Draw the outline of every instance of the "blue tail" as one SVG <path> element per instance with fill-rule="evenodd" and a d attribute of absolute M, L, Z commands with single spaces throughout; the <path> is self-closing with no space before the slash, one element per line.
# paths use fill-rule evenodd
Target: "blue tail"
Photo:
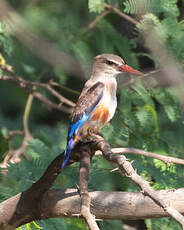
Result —
<path fill-rule="evenodd" d="M 69 159 L 70 154 L 75 142 L 74 138 L 72 138 L 68 141 L 64 154 L 64 161 L 62 165 L 62 171 L 64 169 Z"/>
<path fill-rule="evenodd" d="M 64 169 L 69 159 L 69 157 L 73 148 L 76 143 L 75 144 L 76 136 L 79 135 L 80 137 L 80 132 L 78 135 L 78 132 L 82 127 L 89 117 L 89 115 L 84 114 L 80 120 L 79 120 L 75 123 L 70 125 L 69 131 L 68 134 L 68 139 L 66 148 L 64 154 L 64 159 L 61 169 L 62 167 L 62 171 Z"/>

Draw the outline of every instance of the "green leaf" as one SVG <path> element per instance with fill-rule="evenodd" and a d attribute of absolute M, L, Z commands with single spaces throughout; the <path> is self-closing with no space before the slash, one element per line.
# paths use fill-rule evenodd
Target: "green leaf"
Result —
<path fill-rule="evenodd" d="M 88 7 L 90 12 L 93 13 L 91 12 L 97 13 L 101 13 L 104 9 L 105 5 L 103 4 L 105 3 L 104 0 L 88 0 Z"/>
<path fill-rule="evenodd" d="M 155 127 L 155 132 L 158 139 L 159 137 L 159 129 L 158 120 L 157 113 L 154 107 L 148 104 L 147 103 L 144 107 L 144 109 L 148 111 L 151 115 L 153 119 Z"/>

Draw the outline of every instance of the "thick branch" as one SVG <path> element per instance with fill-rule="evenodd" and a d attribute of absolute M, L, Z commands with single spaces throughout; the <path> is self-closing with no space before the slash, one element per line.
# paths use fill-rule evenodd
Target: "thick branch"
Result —
<path fill-rule="evenodd" d="M 134 192 L 114 192 L 94 191 L 89 193 L 92 200 L 92 205 L 91 210 L 93 214 L 98 219 L 120 219 L 131 220 L 151 218 L 165 217 L 169 215 L 158 205 L 151 199 L 140 192 L 132 193 Z M 80 214 L 80 210 L 81 200 L 77 190 L 75 189 L 67 189 L 65 190 L 50 190 L 45 193 L 39 205 L 39 210 L 35 208 L 35 216 L 30 212 L 28 213 L 26 208 L 26 204 L 22 202 L 22 210 L 21 208 L 22 217 L 26 218 L 26 213 L 27 215 L 27 222 L 34 220 L 36 215 L 38 217 L 35 219 L 45 219 L 59 217 L 75 217 Z M 14 226 L 18 226 L 22 224 L 22 219 L 17 219 L 13 224 L 11 220 L 12 216 L 21 200 L 22 195 L 21 193 L 5 201 L 0 204 L 0 230 L 8 230 L 13 229 L 11 225 L 6 224 L 11 222 Z M 155 192 L 157 196 L 161 197 L 164 201 L 168 202 L 176 209 L 180 212 L 184 214 L 184 188 L 176 190 L 163 190 Z"/>
<path fill-rule="evenodd" d="M 47 169 L 44 173 L 42 177 L 27 190 L 21 193 L 16 196 L 11 198 L 0 205 L 0 229 L 6 230 L 13 229 L 34 219 L 39 219 L 41 214 L 40 209 L 40 204 L 44 195 L 50 188 L 53 184 L 57 177 L 61 171 L 61 167 L 63 160 L 63 153 L 53 160 Z M 70 160 L 68 164 L 70 164 L 74 161 L 79 161 L 80 157 L 79 152 L 86 152 L 86 144 L 81 144 L 76 146 L 74 150 L 72 151 Z M 15 204 L 13 207 L 12 200 Z M 14 200 L 15 197 L 15 202 Z"/>

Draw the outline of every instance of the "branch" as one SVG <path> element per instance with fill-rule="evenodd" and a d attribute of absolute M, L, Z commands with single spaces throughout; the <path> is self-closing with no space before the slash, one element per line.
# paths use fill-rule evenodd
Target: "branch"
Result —
<path fill-rule="evenodd" d="M 52 88 L 51 83 L 42 83 L 29 81 L 25 80 L 14 72 L 12 69 L 7 68 L 7 66 L 2 66 L 0 63 L 0 68 L 5 71 L 9 73 L 10 75 L 0 75 L 0 80 L 3 80 L 11 82 L 18 85 L 22 88 L 26 90 L 33 95 L 33 96 L 41 101 L 49 107 L 47 108 L 53 108 L 70 114 L 72 110 L 72 109 L 67 107 L 63 105 L 63 103 L 71 107 L 74 107 L 75 105 L 76 104 L 61 95 L 55 90 Z M 59 99 L 60 103 L 58 104 L 55 103 L 51 101 L 39 92 L 36 91 L 33 87 L 34 86 L 36 86 L 41 87 L 46 89 L 53 95 Z"/>
<path fill-rule="evenodd" d="M 183 159 L 167 156 L 161 155 L 156 153 L 145 151 L 140 149 L 132 148 L 113 148 L 111 149 L 112 153 L 117 154 L 136 154 L 140 155 L 157 159 L 162 161 L 169 166 L 171 164 L 169 163 L 174 163 L 184 165 L 184 161 Z M 102 154 L 102 152 L 98 151 L 95 154 L 95 156 L 101 156 Z"/>
<path fill-rule="evenodd" d="M 103 12 L 99 15 L 91 22 L 90 21 L 89 25 L 80 32 L 76 36 L 72 36 L 70 40 L 71 42 L 75 39 L 83 35 L 91 30 L 96 26 L 98 22 L 110 13 L 113 11 L 110 9 L 109 9 Z"/>
<path fill-rule="evenodd" d="M 8 141 L 8 145 L 9 149 L 0 165 L 1 168 L 7 168 L 9 162 L 13 163 L 17 163 L 21 161 L 21 160 L 20 156 L 23 155 L 26 157 L 27 157 L 25 153 L 25 149 L 28 143 L 28 141 L 32 139 L 33 138 L 29 130 L 28 124 L 29 116 L 33 100 L 33 96 L 30 94 L 28 97 L 25 108 L 23 118 L 23 130 L 22 132 L 18 131 L 10 131 L 9 134 Z M 12 149 L 11 143 L 13 135 L 14 136 L 16 135 L 24 135 L 24 137 L 21 146 L 17 149 Z"/>
<path fill-rule="evenodd" d="M 34 97 L 38 99 L 42 102 L 50 109 L 54 109 L 64 112 L 68 114 L 71 114 L 72 112 L 72 108 L 69 108 L 61 104 L 57 104 L 53 102 L 46 97 L 40 93 L 35 91 L 33 91 L 32 94 Z"/>
<path fill-rule="evenodd" d="M 95 216 L 91 214 L 90 210 L 91 198 L 88 192 L 88 178 L 90 169 L 91 159 L 90 159 L 91 157 L 89 153 L 88 154 L 89 150 L 88 148 L 86 152 L 83 151 L 81 154 L 80 165 L 79 184 L 79 190 L 81 198 L 81 214 L 85 219 L 90 229 L 91 230 L 99 230 L 98 226 L 95 220 Z"/>
<path fill-rule="evenodd" d="M 182 218 L 178 211 L 184 213 L 184 188 L 176 190 L 158 191 L 153 191 L 146 181 L 143 180 L 134 170 L 131 165 L 124 156 L 115 155 L 111 152 L 110 147 L 106 142 L 102 141 L 99 143 L 95 142 L 79 143 L 74 149 L 71 154 L 71 157 L 68 165 L 80 160 L 81 154 L 86 153 L 87 152 L 91 157 L 96 150 L 101 150 L 107 159 L 117 163 L 122 171 L 126 171 L 127 176 L 141 187 L 144 193 L 104 192 L 90 192 L 90 196 L 92 199 L 91 213 L 98 219 L 135 219 L 168 216 L 168 214 L 173 217 L 179 222 L 182 223 Z M 61 171 L 61 167 L 63 159 L 63 153 L 53 160 L 41 178 L 27 190 L 14 196 L 0 204 L 0 230 L 9 230 L 20 226 L 33 220 L 44 219 L 55 217 L 75 217 L 80 215 L 80 208 L 81 200 L 76 190 L 66 190 L 62 191 L 50 190 L 50 188 Z M 87 165 L 89 165 L 89 158 L 87 158 Z M 83 176 L 85 176 L 85 171 L 83 171 Z M 169 202 L 172 206 L 168 206 Z M 165 208 L 160 208 L 161 206 Z"/>
<path fill-rule="evenodd" d="M 131 23 L 135 25 L 139 23 L 138 21 L 131 17 L 123 13 L 117 8 L 116 7 L 109 4 L 105 3 L 105 7 L 108 9 L 109 9 L 124 19 L 125 19 Z"/>
<path fill-rule="evenodd" d="M 35 212 L 33 214 L 31 210 L 27 213 L 26 207 L 26 203 L 21 202 L 21 199 L 23 199 L 23 193 L 20 193 L 1 203 L 0 204 L 0 230 L 9 230 L 17 227 L 23 224 L 23 219 L 25 224 L 34 220 L 38 220 L 52 218 L 78 218 L 80 215 L 81 201 L 80 196 L 77 189 L 67 189 L 65 190 L 48 190 L 43 196 L 42 200 L 38 201 L 39 205 L 39 209 L 34 201 Z M 117 192 L 95 191 L 90 191 L 89 194 L 91 198 L 92 207 L 91 209 L 93 214 L 97 219 L 128 220 L 136 220 L 140 219 L 164 217 L 168 217 L 168 214 L 158 205 L 151 199 L 140 192 Z M 176 190 L 165 190 L 155 191 L 156 195 L 160 197 L 165 201 L 170 203 L 176 209 L 182 213 L 184 213 L 184 187 Z M 12 218 L 16 209 L 19 207 L 19 217 L 21 213 L 22 219 L 17 218 L 16 220 Z"/>
<path fill-rule="evenodd" d="M 152 189 L 148 182 L 142 179 L 136 172 L 133 168 L 130 162 L 128 162 L 125 156 L 121 155 L 114 155 L 112 152 L 108 143 L 104 141 L 102 141 L 98 143 L 98 149 L 102 149 L 101 150 L 104 156 L 107 160 L 115 163 L 118 164 L 119 168 L 121 172 L 125 172 L 127 176 L 141 188 L 143 193 L 148 196 L 159 205 L 172 217 L 182 226 L 182 229 L 184 229 L 184 217 L 173 207 L 169 205 L 171 203 L 164 200 Z"/>

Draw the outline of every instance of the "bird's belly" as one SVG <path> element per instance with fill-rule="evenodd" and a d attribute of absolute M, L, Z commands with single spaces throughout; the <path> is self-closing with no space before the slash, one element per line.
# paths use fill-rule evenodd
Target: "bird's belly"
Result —
<path fill-rule="evenodd" d="M 99 129 L 103 127 L 104 125 L 110 121 L 113 116 L 115 112 L 116 107 L 116 103 L 108 107 L 107 106 L 102 104 L 103 105 L 98 106 L 95 111 L 91 114 L 91 116 L 87 121 L 82 128 L 81 132 L 82 136 L 83 137 L 84 137 L 88 136 L 90 132 L 93 133 L 97 133 Z"/>

